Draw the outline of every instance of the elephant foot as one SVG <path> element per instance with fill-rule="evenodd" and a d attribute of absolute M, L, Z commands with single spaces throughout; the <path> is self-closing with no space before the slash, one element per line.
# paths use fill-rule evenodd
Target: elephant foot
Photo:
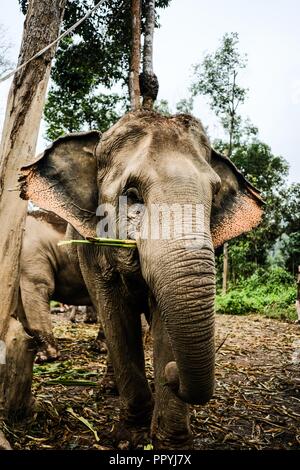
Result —
<path fill-rule="evenodd" d="M 178 434 L 170 435 L 172 434 L 160 433 L 159 431 L 154 435 L 152 435 L 152 442 L 154 449 L 161 450 L 193 450 L 194 447 L 193 442 L 193 436 L 190 434 L 176 435 Z"/>
<path fill-rule="evenodd" d="M 148 444 L 150 440 L 150 425 L 141 426 L 136 426 L 130 425 L 124 421 L 120 421 L 115 427 L 112 432 L 112 438 L 114 446 L 121 450 L 144 449 L 144 446 Z"/>
<path fill-rule="evenodd" d="M 163 410 L 158 414 L 154 413 L 151 428 L 151 435 L 153 446 L 156 449 L 185 450 L 193 450 L 193 437 L 187 417 L 183 414 L 176 417 L 176 410 L 172 410 L 172 413 L 167 413 Z"/>
<path fill-rule="evenodd" d="M 145 445 L 149 444 L 150 440 L 150 430 L 153 411 L 153 402 L 151 399 L 142 409 L 138 408 L 131 412 L 128 410 L 123 412 L 124 417 L 114 428 L 112 432 L 114 445 L 122 450 L 135 449 L 144 449 Z"/>
<path fill-rule="evenodd" d="M 36 355 L 35 363 L 42 364 L 40 363 L 51 362 L 58 360 L 60 356 L 60 354 L 57 348 L 48 344 L 39 349 Z"/>

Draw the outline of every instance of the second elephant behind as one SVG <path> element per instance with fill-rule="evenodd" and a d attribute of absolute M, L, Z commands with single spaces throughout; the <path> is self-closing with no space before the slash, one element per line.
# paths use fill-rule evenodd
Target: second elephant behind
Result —
<path fill-rule="evenodd" d="M 21 254 L 21 272 L 20 287 L 23 310 L 23 321 L 27 329 L 34 337 L 37 343 L 37 361 L 54 360 L 59 356 L 57 344 L 53 332 L 53 327 L 50 314 L 50 301 L 55 300 L 65 304 L 93 306 L 92 304 L 79 268 L 77 258 L 72 256 L 72 251 L 63 246 L 58 247 L 58 242 L 66 237 L 67 223 L 53 213 L 40 210 L 28 212 Z"/>

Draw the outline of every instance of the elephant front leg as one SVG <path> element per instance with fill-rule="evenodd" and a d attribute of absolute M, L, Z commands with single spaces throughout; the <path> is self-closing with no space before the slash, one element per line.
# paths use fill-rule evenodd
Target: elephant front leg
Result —
<path fill-rule="evenodd" d="M 164 376 L 165 367 L 170 361 L 174 361 L 174 357 L 165 327 L 160 317 L 158 310 L 154 309 L 152 313 L 152 323 L 151 327 L 153 338 L 153 352 L 155 383 L 155 405 L 151 428 L 152 441 L 155 448 L 164 449 L 188 449 L 192 448 L 192 435 L 189 422 L 189 406 L 173 394 L 169 387 L 166 384 L 166 380 Z"/>
<path fill-rule="evenodd" d="M 56 341 L 53 332 L 53 327 L 50 315 L 50 297 L 49 292 L 52 287 L 43 283 L 39 283 L 33 279 L 21 279 L 21 295 L 24 312 L 23 324 L 35 338 L 37 346 L 36 362 L 38 363 L 49 362 L 57 360 L 60 355 Z"/>
<path fill-rule="evenodd" d="M 145 366 L 141 327 L 141 319 L 136 307 L 130 303 L 129 299 L 124 296 L 121 289 L 113 288 L 105 288 L 105 292 L 101 292 L 99 306 L 99 311 L 109 353 L 109 357 L 113 367 L 115 379 L 120 396 L 125 407 L 121 421 L 120 432 L 117 436 L 117 440 L 130 440 L 126 434 L 128 432 L 139 433 L 145 425 L 149 429 L 153 410 L 153 399 L 145 373 Z"/>

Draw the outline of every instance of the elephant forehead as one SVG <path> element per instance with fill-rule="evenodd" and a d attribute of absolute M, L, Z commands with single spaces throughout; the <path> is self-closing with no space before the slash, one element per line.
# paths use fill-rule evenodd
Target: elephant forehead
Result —
<path fill-rule="evenodd" d="M 190 157 L 185 155 L 180 152 L 170 151 L 163 155 L 161 159 L 153 163 L 153 167 L 156 171 L 156 183 L 166 190 L 172 188 L 176 187 L 178 191 L 183 191 L 185 188 L 200 187 L 201 183 L 201 172 L 199 167 Z"/>
<path fill-rule="evenodd" d="M 148 158 L 150 150 L 150 146 L 152 137 L 150 134 L 142 137 L 137 141 L 133 143 L 132 141 L 125 140 L 122 147 L 121 145 L 116 152 L 116 149 L 110 157 L 109 171 L 105 171 L 105 175 L 103 179 L 102 192 L 102 196 L 106 199 L 112 199 L 119 190 L 121 186 L 123 186 L 130 177 L 135 176 L 139 178 L 145 171 L 149 177 L 155 174 L 155 169 L 148 166 Z"/>
<path fill-rule="evenodd" d="M 180 149 L 183 154 L 195 149 L 199 152 L 199 149 L 205 149 L 205 154 L 208 154 L 209 143 L 203 127 L 201 123 L 190 116 L 181 115 L 173 116 L 163 116 L 156 113 L 142 112 L 136 113 L 129 113 L 119 120 L 114 126 L 104 133 L 96 151 L 97 155 L 103 155 L 110 156 L 115 154 L 121 152 L 126 154 L 126 149 L 139 144 L 139 142 L 144 140 L 144 137 L 151 136 L 149 143 L 151 142 L 151 151 L 159 155 L 164 149 Z"/>
<path fill-rule="evenodd" d="M 134 141 L 132 139 L 124 140 L 123 145 L 118 144 L 118 148 L 113 150 L 109 158 L 109 166 L 104 170 L 105 174 L 103 180 L 101 195 L 102 199 L 108 201 L 114 199 L 116 194 L 132 179 L 142 182 L 147 180 L 147 184 L 156 183 L 173 183 L 190 186 L 197 183 L 201 183 L 200 178 L 202 173 L 209 173 L 211 170 L 207 163 L 205 149 L 196 149 L 189 140 L 184 138 L 180 143 L 177 139 L 172 139 L 171 133 L 162 133 L 157 137 L 157 133 L 151 132 Z"/>

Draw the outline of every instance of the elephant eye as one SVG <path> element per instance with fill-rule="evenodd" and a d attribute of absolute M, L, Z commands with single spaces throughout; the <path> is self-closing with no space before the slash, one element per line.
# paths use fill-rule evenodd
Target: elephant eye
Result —
<path fill-rule="evenodd" d="M 127 197 L 127 201 L 131 206 L 131 204 L 142 203 L 142 198 L 137 188 L 135 187 L 129 187 L 125 192 L 125 196 Z"/>

